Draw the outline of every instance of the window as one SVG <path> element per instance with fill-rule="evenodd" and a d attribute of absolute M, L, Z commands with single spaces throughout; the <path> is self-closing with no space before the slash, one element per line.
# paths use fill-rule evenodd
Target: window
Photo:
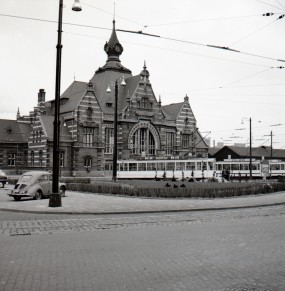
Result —
<path fill-rule="evenodd" d="M 42 167 L 43 165 L 43 152 L 41 149 L 39 152 L 39 167 Z"/>
<path fill-rule="evenodd" d="M 14 167 L 15 165 L 15 154 L 14 153 L 10 153 L 9 155 L 8 153 L 8 166 L 10 167 Z"/>
<path fill-rule="evenodd" d="M 185 169 L 185 162 L 177 162 L 176 165 L 176 170 L 180 170 L 184 171 Z"/>
<path fill-rule="evenodd" d="M 146 171 L 146 163 L 139 163 L 138 166 L 138 171 Z"/>
<path fill-rule="evenodd" d="M 195 162 L 186 162 L 186 170 L 195 170 Z"/>
<path fill-rule="evenodd" d="M 23 161 L 23 165 L 26 166 L 28 165 L 28 152 L 26 151 L 24 151 Z"/>
<path fill-rule="evenodd" d="M 34 151 L 31 151 L 31 166 L 34 167 Z"/>
<path fill-rule="evenodd" d="M 190 135 L 188 134 L 182 134 L 182 148 L 184 149 L 188 149 L 190 145 Z"/>
<path fill-rule="evenodd" d="M 88 120 L 92 120 L 93 109 L 90 107 L 88 107 L 86 111 L 87 115 L 87 118 Z"/>
<path fill-rule="evenodd" d="M 86 158 L 85 156 L 84 163 L 84 167 L 88 168 L 92 167 L 92 157 L 88 156 Z"/>
<path fill-rule="evenodd" d="M 173 162 L 167 162 L 166 166 L 166 170 L 169 170 L 167 171 L 171 170 L 175 170 L 175 163 Z"/>
<path fill-rule="evenodd" d="M 144 153 L 147 155 L 154 155 L 155 153 L 155 141 L 153 136 L 151 132 L 150 132 L 148 128 L 139 128 L 134 134 L 132 138 L 133 144 L 133 146 L 132 153 L 136 154 L 140 154 Z"/>
<path fill-rule="evenodd" d="M 91 146 L 93 145 L 94 135 L 94 130 L 95 129 L 86 127 L 84 128 L 83 139 L 83 145 L 86 146 Z"/>
<path fill-rule="evenodd" d="M 137 163 L 129 163 L 129 171 L 137 171 Z"/>
<path fill-rule="evenodd" d="M 144 108 L 148 108 L 148 99 L 147 98 L 143 98 L 141 99 L 142 103 L 141 101 L 141 107 Z"/>
<path fill-rule="evenodd" d="M 168 155 L 173 155 L 174 141 L 174 133 L 166 133 L 166 139 L 165 154 Z"/>
<path fill-rule="evenodd" d="M 60 152 L 59 155 L 59 161 L 60 167 L 64 167 L 64 152 Z"/>
<path fill-rule="evenodd" d="M 156 163 L 148 163 L 147 166 L 147 171 L 155 171 L 157 167 Z"/>
<path fill-rule="evenodd" d="M 106 128 L 105 131 L 105 153 L 109 153 L 111 154 L 113 153 L 114 143 L 114 129 L 112 128 Z"/>
<path fill-rule="evenodd" d="M 106 102 L 106 107 L 111 108 L 112 107 L 112 103 L 108 102 L 107 104 Z"/>

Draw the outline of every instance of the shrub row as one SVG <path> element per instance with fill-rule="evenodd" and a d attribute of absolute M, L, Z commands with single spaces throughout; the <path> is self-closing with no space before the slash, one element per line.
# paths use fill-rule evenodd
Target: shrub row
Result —
<path fill-rule="evenodd" d="M 145 188 L 123 184 L 74 184 L 68 184 L 68 190 L 84 192 L 97 193 L 132 196 L 141 197 L 146 197 L 173 198 L 217 198 L 241 196 L 276 192 L 285 190 L 285 183 L 273 183 L 261 184 L 251 183 L 244 185 L 240 185 L 240 187 L 230 187 L 232 186 L 224 187 L 214 186 L 211 188 L 206 187 L 194 188 Z"/>

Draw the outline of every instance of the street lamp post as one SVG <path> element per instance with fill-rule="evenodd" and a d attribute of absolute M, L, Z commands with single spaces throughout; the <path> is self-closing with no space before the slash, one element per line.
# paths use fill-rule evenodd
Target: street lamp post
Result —
<path fill-rule="evenodd" d="M 117 78 L 114 85 L 115 91 L 115 95 L 114 114 L 114 135 L 113 154 L 113 162 L 112 179 L 115 183 L 117 180 L 117 149 L 118 151 L 117 144 L 117 137 L 118 117 L 118 80 Z M 124 79 L 124 78 L 123 74 L 119 79 L 121 86 L 126 86 L 126 83 Z M 106 91 L 108 93 L 112 92 L 109 84 L 108 87 Z"/>
<path fill-rule="evenodd" d="M 115 183 L 117 179 L 117 126 L 118 120 L 117 122 L 118 98 L 118 83 L 116 79 L 115 84 L 115 104 L 114 121 L 114 141 L 113 158 L 113 173 L 112 178 Z"/>
<path fill-rule="evenodd" d="M 251 122 L 251 118 L 249 119 L 250 125 L 250 163 L 249 167 L 250 171 L 250 181 L 252 178 L 252 131 Z"/>
<path fill-rule="evenodd" d="M 63 4 L 63 0 L 59 0 L 59 6 L 58 29 L 58 40 L 56 48 L 57 49 L 56 62 L 56 67 L 55 102 L 54 121 L 53 144 L 53 168 L 52 179 L 53 177 L 52 186 L 52 193 L 49 200 L 49 207 L 61 207 L 62 205 L 61 200 L 61 196 L 58 190 L 59 190 L 59 152 L 60 130 L 60 96 L 61 74 L 61 66 L 62 44 L 62 24 Z M 80 0 L 75 0 L 72 9 L 74 11 L 81 11 L 81 7 L 79 1 Z"/>

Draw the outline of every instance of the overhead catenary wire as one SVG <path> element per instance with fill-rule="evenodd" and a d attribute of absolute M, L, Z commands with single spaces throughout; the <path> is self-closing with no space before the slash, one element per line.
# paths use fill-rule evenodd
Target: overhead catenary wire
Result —
<path fill-rule="evenodd" d="M 122 32 L 136 34 L 163 39 L 178 42 L 190 44 L 199 46 L 208 47 L 216 49 L 223 50 L 231 52 L 238 53 L 255 57 L 260 58 L 271 60 L 279 62 L 285 62 L 285 60 L 283 59 L 278 59 L 271 57 L 264 56 L 257 54 L 240 51 L 235 49 L 223 46 L 202 43 L 185 40 L 179 39 L 163 36 L 145 33 L 140 30 L 141 31 L 136 31 L 120 29 L 116 29 L 116 31 L 120 31 Z M 35 18 L 20 16 L 13 15 L 3 14 L 0 13 L 0 16 L 7 17 L 17 18 L 21 19 L 38 21 L 45 22 L 53 23 L 57 23 L 57 21 L 37 18 Z M 109 28 L 80 24 L 73 23 L 63 22 L 63 24 L 68 25 L 97 29 L 106 30 L 112 30 Z"/>

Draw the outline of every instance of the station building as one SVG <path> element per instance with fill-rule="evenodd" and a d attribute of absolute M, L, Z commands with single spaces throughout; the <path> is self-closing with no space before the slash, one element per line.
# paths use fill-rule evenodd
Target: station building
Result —
<path fill-rule="evenodd" d="M 197 127 L 197 122 L 190 105 L 188 96 L 182 97 L 180 102 L 162 106 L 161 98 L 156 96 L 153 90 L 148 69 L 145 62 L 139 74 L 133 75 L 130 69 L 123 66 L 120 60 L 120 56 L 123 52 L 123 47 L 116 36 L 115 21 L 113 21 L 113 27 L 110 39 L 104 46 L 107 57 L 106 63 L 97 69 L 88 82 L 73 81 L 61 96 L 60 101 L 60 166 L 61 174 L 67 176 L 107 176 L 111 175 L 114 145 L 114 115 L 117 95 L 117 137 L 118 159 L 183 159 L 191 157 L 208 157 L 208 148 Z M 31 168 L 51 170 L 53 157 L 53 128 L 55 100 L 46 101 L 46 94 L 44 89 L 39 89 L 37 106 L 30 112 L 29 116 L 21 116 L 18 110 L 16 123 L 29 124 L 30 131 L 26 139 L 26 156 L 23 168 Z M 5 159 L 0 160 L 0 167 L 5 168 L 11 166 Z M 115 95 L 115 87 L 119 88 Z"/>

